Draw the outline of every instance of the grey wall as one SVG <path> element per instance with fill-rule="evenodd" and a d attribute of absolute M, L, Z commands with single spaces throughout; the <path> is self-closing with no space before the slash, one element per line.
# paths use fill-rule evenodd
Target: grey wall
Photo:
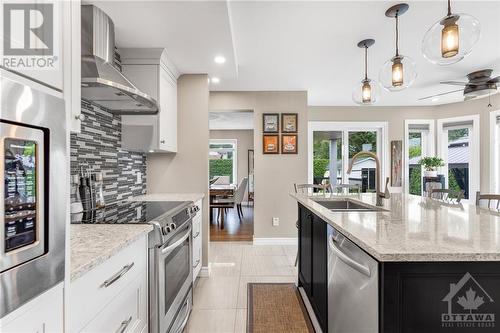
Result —
<path fill-rule="evenodd" d="M 307 92 L 303 91 L 296 92 L 210 92 L 210 110 L 225 111 L 254 110 L 255 185 L 254 234 L 255 238 L 285 238 L 297 236 L 297 230 L 295 226 L 297 215 L 297 204 L 289 195 L 293 190 L 293 183 L 307 183 Z M 262 150 L 262 113 L 298 113 L 298 155 L 263 155 Z M 275 227 L 272 223 L 272 217 L 280 217 L 280 225 Z"/>
<path fill-rule="evenodd" d="M 203 267 L 208 265 L 208 239 L 209 235 L 208 220 L 208 147 L 209 143 L 208 110 L 208 84 L 207 75 L 182 75 L 178 80 L 177 96 L 178 114 L 177 118 L 178 154 L 149 154 L 147 168 L 148 178 L 147 189 L 148 193 L 164 193 L 169 192 L 192 193 L 204 193 L 203 208 Z"/>
<path fill-rule="evenodd" d="M 238 185 L 244 177 L 248 177 L 248 149 L 254 149 L 254 139 L 253 130 L 210 130 L 210 139 L 237 139 L 237 179 Z M 244 201 L 247 201 L 248 195 L 248 189 L 245 194 Z"/>
<path fill-rule="evenodd" d="M 88 163 L 93 171 L 103 173 L 104 179 L 104 197 L 107 205 L 126 199 L 131 196 L 146 194 L 146 154 L 126 151 L 121 148 L 121 117 L 110 113 L 103 109 L 82 101 L 82 113 L 86 116 L 81 125 L 81 133 L 71 133 L 70 140 L 70 157 L 71 175 L 78 174 L 80 165 L 84 162 Z M 136 183 L 138 171 L 142 173 L 142 183 Z"/>

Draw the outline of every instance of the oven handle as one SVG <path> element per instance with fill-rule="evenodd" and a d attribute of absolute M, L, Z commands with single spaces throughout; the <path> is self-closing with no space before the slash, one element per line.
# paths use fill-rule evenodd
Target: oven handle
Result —
<path fill-rule="evenodd" d="M 189 317 L 190 308 L 189 303 L 189 298 L 188 298 L 184 307 L 186 309 L 185 316 L 185 317 L 181 325 L 179 326 L 177 331 L 176 332 L 176 333 L 180 333 L 183 332 L 184 329 L 187 324 Z"/>
<path fill-rule="evenodd" d="M 182 244 L 190 235 L 191 233 L 191 228 L 189 227 L 185 234 L 178 240 L 172 244 L 162 249 L 160 253 L 165 254 L 171 251 Z"/>

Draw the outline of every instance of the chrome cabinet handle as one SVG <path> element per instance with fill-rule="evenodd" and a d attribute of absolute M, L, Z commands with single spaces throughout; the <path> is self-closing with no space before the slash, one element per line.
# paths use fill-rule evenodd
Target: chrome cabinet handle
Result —
<path fill-rule="evenodd" d="M 199 265 L 200 261 L 200 260 L 199 258 L 193 266 L 193 268 L 195 268 Z"/>
<path fill-rule="evenodd" d="M 161 140 L 160 142 L 161 144 L 165 144 L 165 140 Z"/>
<path fill-rule="evenodd" d="M 126 329 L 132 320 L 132 316 L 130 316 L 128 320 L 126 320 L 122 321 L 121 325 L 120 326 L 116 332 L 118 333 L 122 333 L 125 332 Z"/>
<path fill-rule="evenodd" d="M 164 254 L 171 251 L 172 250 L 180 245 L 190 236 L 191 232 L 191 228 L 188 228 L 187 232 L 177 241 L 174 243 L 161 250 L 161 253 Z"/>
<path fill-rule="evenodd" d="M 345 254 L 336 246 L 335 241 L 336 241 L 333 236 L 330 236 L 329 240 L 328 244 L 329 242 L 330 249 L 334 252 L 337 257 L 349 266 L 361 273 L 369 277 L 371 276 L 371 273 L 369 267 L 359 263 Z"/>
<path fill-rule="evenodd" d="M 195 238 L 199 236 L 200 232 L 199 230 L 198 233 L 195 233 L 197 234 L 192 237 Z"/>
<path fill-rule="evenodd" d="M 110 278 L 104 281 L 101 286 L 107 288 L 119 279 L 125 274 L 134 266 L 134 262 L 133 262 L 128 265 L 125 266 L 118 272 Z"/>

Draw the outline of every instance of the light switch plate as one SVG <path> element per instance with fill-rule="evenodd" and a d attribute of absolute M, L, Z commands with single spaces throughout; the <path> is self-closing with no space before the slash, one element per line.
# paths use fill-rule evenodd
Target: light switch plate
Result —
<path fill-rule="evenodd" d="M 272 222 L 274 227 L 275 226 L 279 226 L 279 221 L 280 223 L 279 217 L 273 217 Z"/>

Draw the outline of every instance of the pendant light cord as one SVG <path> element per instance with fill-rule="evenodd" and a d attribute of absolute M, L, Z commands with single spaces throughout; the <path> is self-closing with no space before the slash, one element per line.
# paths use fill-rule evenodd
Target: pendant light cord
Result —
<path fill-rule="evenodd" d="M 397 11 L 395 16 L 396 22 L 396 57 L 400 56 L 399 55 L 399 14 L 398 12 L 400 11 Z"/>
<path fill-rule="evenodd" d="M 448 16 L 451 16 L 452 15 L 451 10 L 451 0 L 448 0 Z"/>
<path fill-rule="evenodd" d="M 365 80 L 367 80 L 368 79 L 367 74 L 367 55 L 368 47 L 365 43 Z"/>

